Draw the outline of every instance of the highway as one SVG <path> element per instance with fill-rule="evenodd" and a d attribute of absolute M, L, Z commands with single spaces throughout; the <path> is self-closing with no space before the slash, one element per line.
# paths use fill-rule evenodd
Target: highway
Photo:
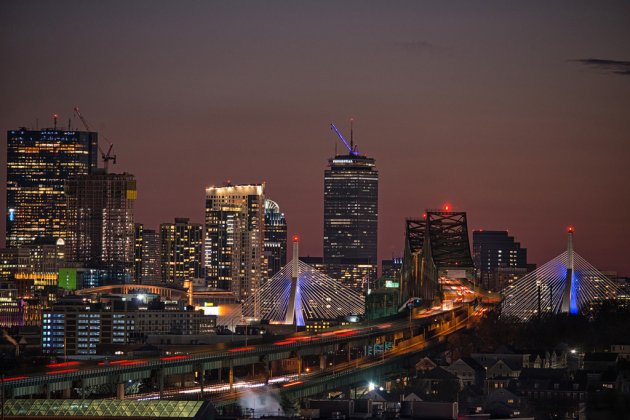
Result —
<path fill-rule="evenodd" d="M 393 334 L 411 328 L 423 327 L 425 332 L 433 329 L 432 324 L 440 319 L 465 308 L 461 305 L 446 311 L 438 307 L 419 312 L 412 318 L 399 318 L 393 321 L 370 324 L 365 322 L 351 326 L 340 327 L 316 334 L 298 333 L 287 336 L 271 343 L 232 347 L 222 351 L 192 351 L 187 353 L 160 357 L 136 359 L 119 359 L 104 363 L 72 361 L 49 364 L 45 371 L 24 373 L 5 378 L 3 386 L 7 389 L 40 385 L 48 383 L 75 381 L 86 378 L 103 377 L 187 365 L 197 365 L 210 362 L 221 363 L 227 360 L 245 360 L 255 356 L 259 357 L 274 353 L 292 352 L 303 348 L 319 346 L 323 347 Z M 221 385 L 216 389 L 221 393 Z"/>
<path fill-rule="evenodd" d="M 265 387 L 273 389 L 285 390 L 317 379 L 358 369 L 365 369 L 427 349 L 436 344 L 444 337 L 466 326 L 468 317 L 454 325 L 450 325 L 446 328 L 438 328 L 430 338 L 424 339 L 416 338 L 411 345 L 406 345 L 404 341 L 397 347 L 390 351 L 339 363 L 335 363 L 333 368 L 319 369 L 308 372 L 283 375 L 271 378 L 267 382 L 263 379 L 253 379 L 234 382 L 232 389 L 226 383 L 208 384 L 203 387 L 204 398 L 208 398 L 216 405 L 225 405 L 243 398 L 253 390 Z M 197 385 L 186 389 L 176 388 L 165 390 L 162 394 L 162 398 L 180 398 L 187 395 L 192 397 L 201 398 L 201 387 Z M 160 399 L 160 393 L 154 393 L 134 394 L 126 396 L 127 399 L 141 400 Z M 391 324 L 400 326 L 402 322 L 406 328 L 409 324 L 408 320 Z M 378 324 L 370 328 L 382 328 L 385 324 Z M 436 316 L 436 312 L 426 313 L 426 316 Z M 473 316 L 482 314 L 477 312 Z"/>

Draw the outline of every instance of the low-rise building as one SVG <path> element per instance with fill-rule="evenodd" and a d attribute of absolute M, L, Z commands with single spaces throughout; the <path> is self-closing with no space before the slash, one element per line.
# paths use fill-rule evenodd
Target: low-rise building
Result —
<path fill-rule="evenodd" d="M 216 316 L 203 315 L 203 311 L 197 311 L 181 305 L 165 305 L 159 302 L 153 302 L 149 304 L 140 304 L 136 301 L 126 301 L 116 300 L 105 303 L 91 303 L 80 298 L 67 298 L 43 312 L 42 347 L 43 353 L 67 355 L 97 355 L 97 346 L 101 344 L 125 344 L 142 341 L 147 334 L 155 334 L 192 335 L 212 332 L 216 324 Z"/>
<path fill-rule="evenodd" d="M 460 381 L 460 385 L 462 388 L 468 385 L 482 386 L 486 375 L 486 369 L 480 364 L 472 358 L 466 357 L 457 360 L 447 367 L 445 369 L 458 377 Z"/>

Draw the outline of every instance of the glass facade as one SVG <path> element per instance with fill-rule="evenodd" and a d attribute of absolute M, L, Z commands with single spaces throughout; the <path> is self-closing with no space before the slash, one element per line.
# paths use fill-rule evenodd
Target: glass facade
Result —
<path fill-rule="evenodd" d="M 473 232 L 473 258 L 475 266 L 479 269 L 481 285 L 487 289 L 494 291 L 499 291 L 514 281 L 528 272 L 530 268 L 527 263 L 527 249 L 521 247 L 520 243 L 515 241 L 514 237 L 510 236 L 508 231 L 493 231 L 477 230 Z"/>
<path fill-rule="evenodd" d="M 184 280 L 189 280 L 195 278 L 200 278 L 202 274 L 202 259 L 203 229 L 201 224 L 194 223 L 190 223 L 188 218 L 176 218 L 174 223 L 165 223 L 160 226 L 162 280 L 168 284 L 183 285 Z"/>
<path fill-rule="evenodd" d="M 267 270 L 267 278 L 270 278 L 286 265 L 287 261 L 287 225 L 284 213 L 281 213 L 278 204 L 271 200 L 265 199 L 265 241 L 264 245 Z"/>
<path fill-rule="evenodd" d="M 373 264 L 377 264 L 378 191 L 378 172 L 375 167 L 374 159 L 359 155 L 351 155 L 343 156 L 339 155 L 329 161 L 329 168 L 325 171 L 324 186 L 324 261 L 328 263 L 337 258 L 358 258 Z"/>
<path fill-rule="evenodd" d="M 39 131 L 33 131 L 24 128 L 17 130 L 12 130 L 7 133 L 7 232 L 6 239 L 8 247 L 17 247 L 33 243 L 39 238 L 66 238 L 66 199 L 64 193 L 64 182 L 71 177 L 90 174 L 97 166 L 97 133 L 91 132 L 69 131 L 46 129 Z"/>
<path fill-rule="evenodd" d="M 206 219 L 205 262 L 209 286 L 232 290 L 240 301 L 256 293 L 266 273 L 264 250 L 264 184 L 240 185 L 228 185 L 221 187 L 211 187 L 206 189 Z"/>
<path fill-rule="evenodd" d="M 117 174 L 106 173 L 103 169 L 96 173 L 74 177 L 67 180 L 65 189 L 67 201 L 67 221 L 66 256 L 67 260 L 86 268 L 107 270 L 106 283 L 113 284 L 130 283 L 133 277 L 134 265 L 134 218 L 133 205 L 137 195 L 135 176 L 127 173 Z"/>
<path fill-rule="evenodd" d="M 203 401 L 144 401 L 122 400 L 85 400 L 25 399 L 9 399 L 4 404 L 4 411 L 8 417 L 22 417 L 63 418 L 67 417 L 108 418 L 201 418 L 210 418 L 208 407 L 211 403 Z"/>

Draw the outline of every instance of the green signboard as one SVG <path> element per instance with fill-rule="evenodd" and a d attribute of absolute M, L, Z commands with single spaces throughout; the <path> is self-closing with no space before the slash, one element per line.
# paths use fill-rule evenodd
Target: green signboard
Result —
<path fill-rule="evenodd" d="M 76 290 L 77 286 L 77 272 L 76 268 L 63 268 L 59 270 L 58 283 L 58 287 L 68 290 Z"/>

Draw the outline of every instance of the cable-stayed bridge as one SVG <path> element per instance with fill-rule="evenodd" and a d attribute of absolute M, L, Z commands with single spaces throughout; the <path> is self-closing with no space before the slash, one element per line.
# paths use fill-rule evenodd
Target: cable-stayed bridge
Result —
<path fill-rule="evenodd" d="M 609 279 L 573 250 L 573 230 L 571 226 L 568 230 L 568 241 L 567 250 L 535 270 L 519 279 L 507 287 L 501 292 L 504 296 L 504 300 L 501 305 L 501 317 L 514 317 L 523 321 L 548 313 L 567 313 L 576 314 L 598 301 L 617 297 L 617 285 Z"/>
<path fill-rule="evenodd" d="M 299 239 L 296 235 L 293 239 L 293 259 L 271 278 L 261 286 L 257 293 L 250 298 L 243 307 L 244 315 L 277 323 L 300 326 L 305 326 L 307 320 L 330 320 L 349 315 L 360 315 L 364 313 L 365 301 L 363 294 L 349 288 L 309 265 L 299 260 Z"/>
<path fill-rule="evenodd" d="M 364 314 L 364 295 L 347 287 L 305 263 L 298 260 L 299 273 L 294 287 L 295 291 L 292 297 L 292 267 L 295 262 L 291 261 L 262 286 L 259 294 L 260 318 L 274 322 L 293 324 L 293 318 L 297 326 L 304 326 L 307 319 L 333 319 L 351 314 Z M 246 316 L 253 316 L 253 313 L 246 313 Z M 247 306 L 253 309 L 253 304 Z"/>

